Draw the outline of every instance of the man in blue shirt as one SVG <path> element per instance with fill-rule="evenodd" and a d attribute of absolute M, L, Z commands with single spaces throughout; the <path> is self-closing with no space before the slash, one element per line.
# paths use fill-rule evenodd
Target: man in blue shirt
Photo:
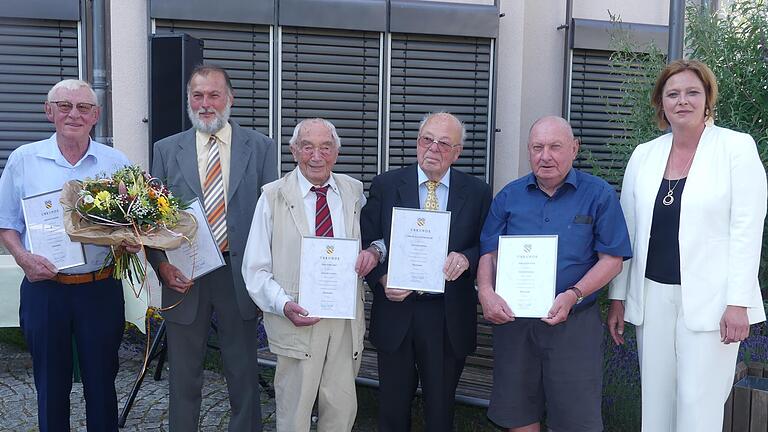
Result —
<path fill-rule="evenodd" d="M 60 271 L 45 257 L 31 253 L 26 233 L 26 225 L 21 206 L 22 198 L 61 189 L 65 182 L 112 172 L 128 164 L 129 160 L 120 152 L 90 139 L 89 134 L 100 114 L 95 93 L 87 82 L 77 80 L 64 80 L 52 86 L 44 106 L 47 118 L 55 124 L 56 133 L 47 139 L 21 146 L 11 153 L 0 180 L 0 239 L 25 273 L 21 286 L 20 324 L 33 359 L 34 380 L 37 392 L 39 427 L 41 431 L 69 431 L 69 397 L 72 385 L 73 335 L 76 343 L 85 396 L 88 430 L 117 431 L 117 401 L 114 382 L 118 369 L 118 352 L 124 325 L 124 306 L 122 286 L 112 275 L 112 265 L 103 268 L 109 247 L 84 244 L 85 264 Z M 125 248 L 131 252 L 139 252 L 138 245 Z"/>
<path fill-rule="evenodd" d="M 479 298 L 485 318 L 494 323 L 494 382 L 488 416 L 492 421 L 515 432 L 537 432 L 546 407 L 547 426 L 557 432 L 602 431 L 601 411 L 602 369 L 602 325 L 596 300 L 598 291 L 620 272 L 623 260 L 632 256 L 626 225 L 615 190 L 603 180 L 572 168 L 579 146 L 567 121 L 558 117 L 544 117 L 535 122 L 529 134 L 528 148 L 532 172 L 506 185 L 494 199 L 481 234 L 480 259 L 477 278 Z M 546 318 L 516 318 L 514 311 L 494 290 L 499 235 L 549 235 L 558 234 L 556 296 Z"/>

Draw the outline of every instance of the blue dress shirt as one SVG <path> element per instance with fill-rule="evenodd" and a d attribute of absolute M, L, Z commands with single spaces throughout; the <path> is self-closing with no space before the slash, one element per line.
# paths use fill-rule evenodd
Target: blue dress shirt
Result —
<path fill-rule="evenodd" d="M 98 175 L 110 175 L 116 170 L 131 163 L 126 156 L 111 147 L 92 141 L 84 156 L 74 165 L 70 164 L 61 153 L 54 134 L 48 139 L 24 145 L 13 151 L 8 159 L 0 180 L 0 229 L 12 229 L 19 232 L 24 246 L 29 250 L 26 228 L 21 203 L 22 198 L 61 189 L 64 183 L 70 180 L 80 180 Z M 108 247 L 84 244 L 86 264 L 66 269 L 66 273 L 83 273 L 95 271 L 100 269 L 109 251 Z"/>
<path fill-rule="evenodd" d="M 598 260 L 598 252 L 627 259 L 631 257 L 631 247 L 628 232 L 616 191 L 604 180 L 571 168 L 562 185 L 552 197 L 540 190 L 533 172 L 510 183 L 501 190 L 494 199 L 482 230 L 480 250 L 481 255 L 497 251 L 499 235 L 558 235 L 556 291 L 560 293 L 577 283 L 592 267 Z M 596 300 L 597 292 L 585 298 L 580 308 L 586 307 Z"/>

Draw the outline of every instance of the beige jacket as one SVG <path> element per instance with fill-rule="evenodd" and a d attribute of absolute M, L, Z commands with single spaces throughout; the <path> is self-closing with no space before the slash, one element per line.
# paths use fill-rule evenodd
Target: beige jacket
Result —
<path fill-rule="evenodd" d="M 273 278 L 295 302 L 298 298 L 298 292 L 300 253 L 301 237 L 312 235 L 306 217 L 296 168 L 284 177 L 265 186 L 262 192 L 268 201 L 273 214 L 273 227 L 272 242 L 272 268 Z M 264 313 L 264 322 L 271 352 L 298 359 L 310 358 L 309 348 L 314 326 L 297 327 L 288 319 L 272 313 Z M 361 182 L 346 175 L 332 173 L 341 196 L 346 232 L 349 238 L 360 239 L 360 229 L 359 220 L 363 197 L 363 187 Z M 352 322 L 352 355 L 358 366 L 362 354 L 365 329 L 364 306 L 363 307 L 364 294 L 362 280 L 358 278 L 358 292 L 356 318 Z"/>

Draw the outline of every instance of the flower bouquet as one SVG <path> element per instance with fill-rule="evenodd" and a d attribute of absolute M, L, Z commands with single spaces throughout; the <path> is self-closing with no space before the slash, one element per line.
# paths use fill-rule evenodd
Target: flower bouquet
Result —
<path fill-rule="evenodd" d="M 100 175 L 93 179 L 73 180 L 65 183 L 61 196 L 61 202 L 66 210 L 70 210 L 65 218 L 65 229 L 73 241 L 110 246 L 111 250 L 107 263 L 113 263 L 115 267 L 113 275 L 117 279 L 128 279 L 131 283 L 138 282 L 143 283 L 146 274 L 145 266 L 136 254 L 114 248 L 124 242 L 165 250 L 178 248 L 184 241 L 189 241 L 196 231 L 196 222 L 192 214 L 182 211 L 189 206 L 175 197 L 159 179 L 152 177 L 136 165 L 123 167 L 110 176 Z"/>

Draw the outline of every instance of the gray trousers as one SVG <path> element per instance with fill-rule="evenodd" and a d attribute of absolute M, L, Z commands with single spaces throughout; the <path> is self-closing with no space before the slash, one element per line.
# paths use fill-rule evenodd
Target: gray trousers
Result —
<path fill-rule="evenodd" d="M 262 431 L 257 355 L 258 347 L 257 335 L 258 319 L 243 320 L 237 305 L 229 267 L 225 266 L 199 279 L 191 289 L 200 290 L 198 310 L 193 322 L 187 325 L 166 321 L 168 340 L 170 399 L 170 432 L 189 432 L 198 430 L 202 398 L 203 366 L 206 351 L 212 313 L 216 311 L 219 343 L 223 362 L 223 371 L 227 384 L 231 409 L 229 432 Z"/>

